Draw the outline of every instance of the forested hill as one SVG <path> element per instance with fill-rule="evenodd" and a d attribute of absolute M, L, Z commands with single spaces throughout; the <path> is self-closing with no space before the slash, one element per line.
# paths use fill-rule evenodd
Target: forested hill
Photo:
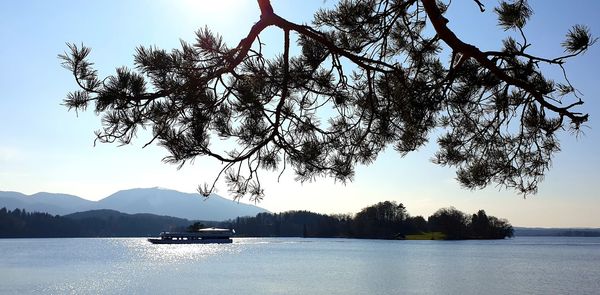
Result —
<path fill-rule="evenodd" d="M 10 211 L 3 207 L 0 211 L 0 238 L 22 238 L 73 237 L 128 237 L 155 236 L 161 231 L 179 229 L 188 226 L 191 222 L 186 219 L 148 214 L 127 214 L 112 210 L 94 210 L 62 216 L 36 212 L 32 213 L 19 209 Z"/>
<path fill-rule="evenodd" d="M 241 217 L 223 222 L 207 221 L 197 222 L 205 226 L 215 226 L 235 229 L 239 237 L 332 237 L 390 239 L 416 238 L 423 239 L 500 239 L 513 236 L 513 228 L 506 220 L 487 215 L 482 209 L 474 215 L 468 215 L 454 208 L 442 208 L 426 219 L 421 216 L 410 216 L 403 204 L 385 201 L 365 208 L 356 214 L 350 215 L 327 215 L 303 211 L 293 211 L 281 213 L 260 213 L 253 217 Z M 195 222 L 185 219 L 149 214 L 127 214 L 112 210 L 94 210 L 61 216 L 44 213 L 30 213 L 20 209 L 8 210 L 3 207 L 0 211 L 0 237 L 129 237 L 154 236 L 163 231 L 184 230 Z"/>

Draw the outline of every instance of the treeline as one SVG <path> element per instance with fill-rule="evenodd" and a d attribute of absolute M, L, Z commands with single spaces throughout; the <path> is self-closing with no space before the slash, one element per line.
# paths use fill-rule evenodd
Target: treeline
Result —
<path fill-rule="evenodd" d="M 506 237 L 512 237 L 514 233 L 512 225 L 505 219 L 500 219 L 493 216 L 487 216 L 484 210 L 479 210 L 477 213 L 470 216 L 452 207 L 440 209 L 428 218 L 428 228 L 432 231 L 438 231 L 444 233 L 446 239 L 502 239 Z"/>
<path fill-rule="evenodd" d="M 76 222 L 57 215 L 54 216 L 47 213 L 30 213 L 20 209 L 8 210 L 5 208 L 0 208 L 0 237 L 5 238 L 32 237 L 43 237 L 47 238 L 54 237 L 74 237 L 78 236 L 78 226 Z"/>
<path fill-rule="evenodd" d="M 33 212 L 27 212 L 21 209 L 8 210 L 4 208 L 0 208 L 0 238 L 36 238 L 81 237 L 132 237 L 153 236 L 164 230 L 171 230 L 187 226 L 192 222 L 186 219 L 148 214 L 127 214 L 112 210 L 95 210 L 77 213 L 64 216 L 52 215 L 47 213 Z"/>
<path fill-rule="evenodd" d="M 508 221 L 488 215 L 482 210 L 472 215 L 468 215 L 454 208 L 443 208 L 437 211 L 426 220 L 421 216 L 411 217 L 402 203 L 386 201 L 365 208 L 355 215 L 327 215 L 314 213 L 306 211 L 292 211 L 281 213 L 261 213 L 254 217 L 241 217 L 221 224 L 220 226 L 234 228 L 239 236 L 258 237 L 326 237 L 367 238 L 384 239 L 401 239 L 411 235 L 421 235 L 421 237 L 429 237 L 428 233 L 439 232 L 444 239 L 500 239 L 513 236 L 513 229 Z"/>
<path fill-rule="evenodd" d="M 513 229 L 508 221 L 488 215 L 482 210 L 470 216 L 454 208 L 444 208 L 437 211 L 426 220 L 421 216 L 410 216 L 402 203 L 386 201 L 365 208 L 353 215 L 345 214 L 327 215 L 303 211 L 292 211 L 281 213 L 261 213 L 253 217 L 243 217 L 223 222 L 204 221 L 195 223 L 186 219 L 148 214 L 127 214 L 112 210 L 96 210 L 77 213 L 64 216 L 53 215 L 16 209 L 11 211 L 4 208 L 0 209 L 0 238 L 37 237 L 41 238 L 60 237 L 131 237 L 154 236 L 163 231 L 179 231 L 198 225 L 223 227 L 235 229 L 238 236 L 247 237 L 333 237 L 383 239 L 396 239 L 411 238 L 411 235 L 420 235 L 420 238 L 471 239 L 500 239 L 513 236 Z"/>

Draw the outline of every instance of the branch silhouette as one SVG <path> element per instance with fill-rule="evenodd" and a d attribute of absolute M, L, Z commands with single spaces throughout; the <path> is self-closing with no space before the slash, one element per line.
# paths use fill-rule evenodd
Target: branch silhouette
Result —
<path fill-rule="evenodd" d="M 182 42 L 181 48 L 169 52 L 155 47 L 138 47 L 135 53 L 135 69 L 118 68 L 114 75 L 101 79 L 88 60 L 90 48 L 68 43 L 69 51 L 60 55 L 64 67 L 71 71 L 80 89 L 69 93 L 64 101 L 66 108 L 84 111 L 91 103 L 102 120 L 102 129 L 96 132 L 98 142 L 128 144 L 134 139 L 139 128 L 152 127 L 152 138 L 145 146 L 156 142 L 170 152 L 163 161 L 181 166 L 198 157 L 212 157 L 224 163 L 212 184 L 199 186 L 199 191 L 208 196 L 215 188 L 218 180 L 223 176 L 235 198 L 249 197 L 256 202 L 265 196 L 258 173 L 263 170 L 279 171 L 280 177 L 285 169 L 293 169 L 298 181 L 312 181 L 319 177 L 331 177 L 340 182 L 352 181 L 356 165 L 372 163 L 381 151 L 392 145 L 402 156 L 426 144 L 435 133 L 439 149 L 433 159 L 434 163 L 456 167 L 458 181 L 468 189 L 483 188 L 492 183 L 515 190 L 525 195 L 536 192 L 539 183 L 550 166 L 553 155 L 560 150 L 557 135 L 567 125 L 577 132 L 589 117 L 577 110 L 584 103 L 568 78 L 563 64 L 586 51 L 596 41 L 585 26 L 573 26 L 563 43 L 566 54 L 557 58 L 533 55 L 523 29 L 532 13 L 527 1 L 503 1 L 494 10 L 502 28 L 516 32 L 521 40 L 506 37 L 500 50 L 483 52 L 474 45 L 463 42 L 449 27 L 444 14 L 450 5 L 432 0 L 343 0 L 333 8 L 317 10 L 311 25 L 290 22 L 276 13 L 268 0 L 258 0 L 261 16 L 235 47 L 229 48 L 218 35 L 205 28 L 197 31 L 195 43 Z M 282 54 L 272 58 L 263 56 L 260 35 L 268 26 L 282 30 Z M 559 67 L 564 74 L 560 82 L 548 79 L 538 63 Z M 441 53 L 444 46 L 453 52 L 447 63 Z M 294 56 L 289 47 L 299 46 L 300 53 Z M 484 12 L 483 3 L 475 0 L 475 4 Z"/>

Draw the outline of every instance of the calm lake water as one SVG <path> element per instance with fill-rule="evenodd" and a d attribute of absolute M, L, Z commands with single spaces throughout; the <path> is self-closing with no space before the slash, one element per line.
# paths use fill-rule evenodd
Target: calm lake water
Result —
<path fill-rule="evenodd" d="M 159 293 L 226 294 L 600 294 L 600 238 L 521 237 L 507 240 L 489 241 L 381 241 L 375 240 L 278 238 L 236 239 L 232 245 L 153 245 L 142 239 L 0 239 L 0 294 L 155 294 Z"/>

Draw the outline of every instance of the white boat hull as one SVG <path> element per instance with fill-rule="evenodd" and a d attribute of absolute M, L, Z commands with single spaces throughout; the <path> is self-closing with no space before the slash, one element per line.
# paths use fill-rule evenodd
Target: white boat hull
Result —
<path fill-rule="evenodd" d="M 195 239 L 185 240 L 169 239 L 153 238 L 149 238 L 148 241 L 154 244 L 224 244 L 231 243 L 234 241 L 231 239 Z"/>

